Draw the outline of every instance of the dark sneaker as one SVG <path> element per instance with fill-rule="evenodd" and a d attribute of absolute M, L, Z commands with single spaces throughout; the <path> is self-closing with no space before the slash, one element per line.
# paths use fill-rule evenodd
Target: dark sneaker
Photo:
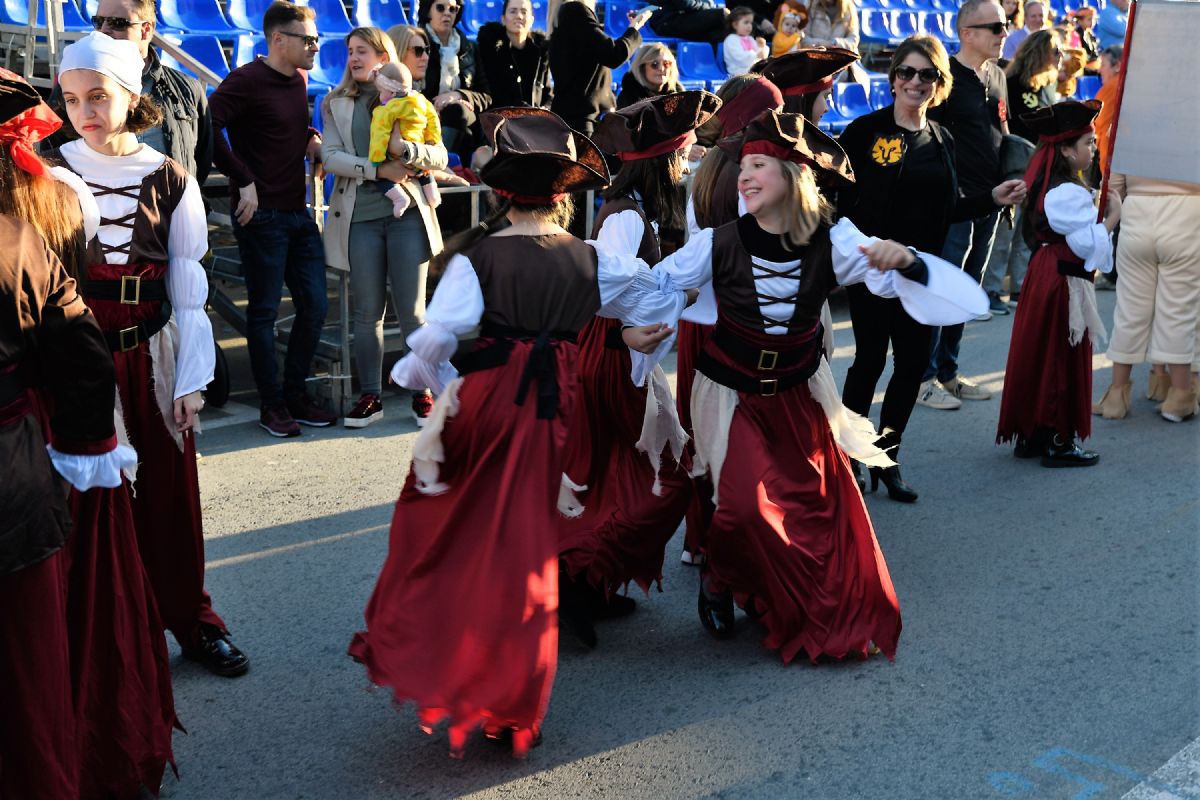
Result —
<path fill-rule="evenodd" d="M 989 293 L 989 310 L 992 314 L 1001 316 L 1010 314 L 1010 310 L 1007 304 L 1003 301 L 998 293 Z"/>
<path fill-rule="evenodd" d="M 213 625 L 201 624 L 195 639 L 191 644 L 182 647 L 183 656 L 189 660 L 195 661 L 201 664 L 212 673 L 224 677 L 237 677 L 248 671 L 249 659 L 229 640 L 229 634 Z"/>
<path fill-rule="evenodd" d="M 351 411 L 343 419 L 344 428 L 364 428 L 383 418 L 383 408 L 379 395 L 367 393 L 362 395 Z"/>
<path fill-rule="evenodd" d="M 335 413 L 317 404 L 315 400 L 306 393 L 287 399 L 288 410 L 296 422 L 312 427 L 327 427 L 333 424 L 338 418 Z"/>
<path fill-rule="evenodd" d="M 427 391 L 414 393 L 412 397 L 412 410 L 418 427 L 424 427 L 432 411 L 434 403 L 432 392 Z"/>
<path fill-rule="evenodd" d="M 272 436 L 283 438 L 297 437 L 301 435 L 300 427 L 285 407 L 270 407 L 262 409 L 260 416 L 260 426 Z"/>

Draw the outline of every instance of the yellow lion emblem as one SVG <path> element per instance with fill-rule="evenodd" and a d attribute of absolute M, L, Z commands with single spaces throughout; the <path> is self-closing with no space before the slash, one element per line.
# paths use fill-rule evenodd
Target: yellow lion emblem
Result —
<path fill-rule="evenodd" d="M 876 163 L 882 166 L 887 166 L 899 162 L 903 153 L 902 141 L 900 137 L 886 137 L 880 136 L 875 140 L 871 152 L 871 156 Z"/>

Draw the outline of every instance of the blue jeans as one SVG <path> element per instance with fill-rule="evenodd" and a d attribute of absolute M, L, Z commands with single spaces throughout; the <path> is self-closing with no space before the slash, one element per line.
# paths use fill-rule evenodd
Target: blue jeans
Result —
<path fill-rule="evenodd" d="M 978 281 L 988 261 L 999 218 L 998 212 L 986 216 L 950 225 L 941 257 L 953 264 L 960 265 L 965 272 Z M 964 328 L 963 324 L 934 329 L 930 351 L 930 362 L 921 381 L 927 381 L 936 376 L 941 381 L 946 382 L 958 376 L 958 359 Z"/>
<path fill-rule="evenodd" d="M 1012 228 L 1006 223 L 998 224 L 991 254 L 983 278 L 983 288 L 990 295 L 998 295 L 1002 293 L 1004 279 L 1006 274 L 1011 276 L 1010 293 L 1014 295 L 1019 294 L 1031 257 L 1030 248 L 1025 242 L 1022 230 L 1024 213 L 1023 209 L 1017 209 Z"/>
<path fill-rule="evenodd" d="M 239 248 L 248 296 L 246 332 L 252 371 L 263 408 L 282 406 L 285 398 L 303 393 L 328 310 L 324 250 L 320 234 L 309 212 L 258 209 L 249 224 L 242 226 L 234 218 L 233 229 Z M 278 381 L 275 354 L 275 324 L 285 282 L 291 295 L 296 312 L 287 346 L 282 390 Z"/>

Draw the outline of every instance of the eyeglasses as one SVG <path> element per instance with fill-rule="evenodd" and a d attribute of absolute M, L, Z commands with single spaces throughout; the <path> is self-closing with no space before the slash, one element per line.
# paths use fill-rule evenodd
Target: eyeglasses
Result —
<path fill-rule="evenodd" d="M 121 17 L 104 16 L 95 15 L 91 17 L 91 22 L 96 30 L 101 30 L 106 25 L 111 29 L 117 31 L 123 31 L 147 21 L 139 20 L 133 20 Z"/>
<path fill-rule="evenodd" d="M 415 53 L 418 58 L 423 57 L 430 52 L 430 48 L 424 45 L 410 45 L 409 50 Z"/>
<path fill-rule="evenodd" d="M 434 5 L 434 10 L 438 13 L 445 13 L 456 14 L 461 8 L 461 6 L 450 4 L 438 3 Z"/>
<path fill-rule="evenodd" d="M 675 65 L 675 62 L 670 60 L 653 60 L 648 62 L 648 66 L 654 69 L 669 69 Z"/>
<path fill-rule="evenodd" d="M 992 23 L 967 25 L 965 27 L 973 29 L 988 30 L 994 35 L 1000 35 L 1005 33 L 1007 29 L 1007 24 L 1004 22 L 994 22 Z"/>
<path fill-rule="evenodd" d="M 918 69 L 908 65 L 897 66 L 894 73 L 897 78 L 905 82 L 911 81 L 915 76 L 919 76 L 922 83 L 931 84 L 938 82 L 941 78 L 941 74 L 939 70 L 933 67 Z"/>
<path fill-rule="evenodd" d="M 301 40 L 306 48 L 312 48 L 317 46 L 319 42 L 318 36 L 315 36 L 295 33 L 287 31 L 279 30 L 277 32 L 283 35 Z"/>

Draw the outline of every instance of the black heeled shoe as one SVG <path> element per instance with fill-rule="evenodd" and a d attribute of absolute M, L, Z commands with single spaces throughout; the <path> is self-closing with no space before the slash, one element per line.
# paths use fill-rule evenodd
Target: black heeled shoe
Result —
<path fill-rule="evenodd" d="M 559 604 L 558 613 L 560 629 L 564 624 L 574 637 L 587 649 L 593 649 L 597 646 L 598 638 L 593 624 L 592 597 L 582 577 L 577 581 L 568 576 L 565 569 L 560 568 L 559 579 Z"/>
<path fill-rule="evenodd" d="M 899 466 L 886 467 L 888 468 L 870 467 L 869 472 L 871 480 L 871 491 L 876 492 L 879 483 L 884 482 L 889 498 L 900 502 L 911 503 L 917 501 L 919 494 L 902 478 Z"/>
<path fill-rule="evenodd" d="M 732 638 L 735 633 L 735 620 L 732 592 L 712 593 L 707 592 L 702 581 L 698 598 L 698 610 L 701 622 L 707 631 L 716 639 L 723 640 Z"/>

